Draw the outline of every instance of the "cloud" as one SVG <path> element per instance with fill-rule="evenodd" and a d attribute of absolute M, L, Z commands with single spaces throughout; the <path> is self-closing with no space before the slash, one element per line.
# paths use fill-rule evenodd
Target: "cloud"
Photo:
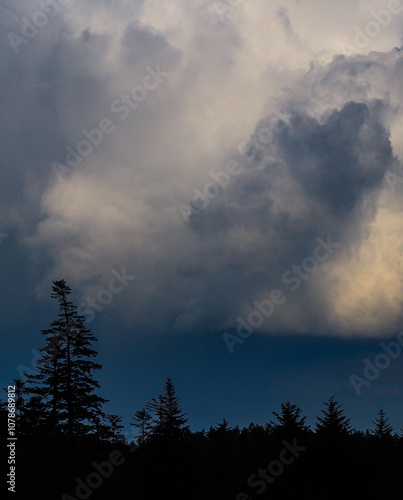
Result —
<path fill-rule="evenodd" d="M 341 40 L 353 44 L 354 26 L 366 26 L 372 9 L 363 2 L 269 2 L 241 2 L 221 20 L 212 4 L 201 0 L 190 5 L 179 2 L 122 2 L 81 2 L 67 6 L 15 55 L 4 29 L 0 44 L 6 62 L 2 80 L 0 133 L 6 182 L 2 182 L 1 218 L 19 230 L 21 244 L 31 253 L 43 275 L 36 290 L 40 298 L 48 295 L 50 279 L 64 277 L 85 299 L 106 286 L 112 269 L 125 268 L 137 278 L 111 305 L 111 311 L 133 331 L 191 332 L 202 329 L 218 331 L 235 327 L 237 316 L 248 314 L 255 300 L 264 300 L 275 287 L 288 291 L 282 277 L 284 273 L 313 255 L 318 238 L 330 236 L 342 246 L 300 286 L 262 327 L 259 331 L 373 336 L 393 333 L 400 321 L 402 203 L 398 184 L 393 192 L 384 180 L 387 172 L 398 172 L 403 153 L 401 95 L 402 52 L 393 48 L 399 41 L 400 16 L 394 16 L 389 27 L 357 55 L 340 55 Z M 177 205 L 191 203 L 194 188 L 202 190 L 211 179 L 208 173 L 223 170 L 227 162 L 235 159 L 244 168 L 219 195 L 185 225 Z M 55 162 L 66 164 L 67 154 L 106 118 L 115 128 L 60 181 L 51 165 Z M 114 111 L 133 90 L 142 86 L 150 68 L 166 73 L 155 88 L 145 91 L 126 113 Z M 35 14 L 22 2 L 0 2 L 2 8 L 18 18 Z M 251 138 L 275 122 L 278 126 L 271 140 L 257 146 Z M 240 155 L 239 145 L 250 140 L 249 156 Z M 278 123 L 277 108 L 286 112 L 283 124 Z M 331 28 L 323 19 L 333 18 Z"/>

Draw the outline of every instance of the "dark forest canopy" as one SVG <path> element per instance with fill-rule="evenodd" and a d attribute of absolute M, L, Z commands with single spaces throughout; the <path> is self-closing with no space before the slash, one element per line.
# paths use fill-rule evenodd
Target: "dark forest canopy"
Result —
<path fill-rule="evenodd" d="M 48 500 L 95 499 L 190 499 L 251 500 L 256 498 L 285 499 L 403 499 L 401 475 L 403 468 L 403 430 L 394 431 L 383 408 L 374 416 L 373 427 L 364 432 L 353 429 L 340 403 L 332 395 L 325 403 L 313 429 L 307 425 L 301 408 L 289 401 L 284 401 L 265 425 L 250 424 L 247 428 L 231 427 L 225 418 L 208 429 L 191 432 L 172 380 L 167 377 L 163 392 L 138 409 L 133 408 L 132 428 L 136 430 L 136 438 L 129 442 L 122 432 L 121 416 L 103 412 L 105 400 L 96 393 L 100 387 L 95 375 L 102 367 L 96 362 L 95 337 L 69 298 L 71 291 L 64 280 L 53 281 L 52 296 L 58 302 L 59 310 L 57 317 L 43 333 L 45 340 L 37 374 L 27 374 L 24 381 L 16 379 L 13 386 L 16 397 L 16 423 L 18 455 L 18 470 L 15 498 Z M 1 426 L 7 427 L 7 405 L 1 402 L 0 409 Z M 6 450 L 6 440 L 4 436 L 2 446 Z"/>

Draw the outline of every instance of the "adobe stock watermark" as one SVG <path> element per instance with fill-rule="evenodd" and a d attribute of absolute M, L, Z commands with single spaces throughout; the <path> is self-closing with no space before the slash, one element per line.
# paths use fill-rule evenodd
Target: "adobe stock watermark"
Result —
<path fill-rule="evenodd" d="M 282 441 L 283 448 L 279 455 L 278 459 L 270 461 L 267 468 L 259 468 L 256 473 L 250 475 L 247 481 L 248 486 L 256 490 L 255 493 L 259 495 L 266 491 L 268 485 L 273 483 L 277 477 L 279 477 L 284 471 L 287 466 L 293 464 L 303 451 L 307 450 L 307 447 L 298 445 L 296 439 L 294 439 L 291 446 L 287 441 Z M 251 500 L 250 495 L 244 492 L 240 492 L 236 497 L 236 500 Z"/>
<path fill-rule="evenodd" d="M 51 165 L 60 182 L 64 180 L 64 175 L 73 172 L 76 167 L 82 164 L 85 158 L 88 158 L 95 149 L 100 146 L 106 136 L 112 134 L 117 127 L 112 118 L 104 118 L 99 121 L 98 126 L 90 130 L 84 129 L 81 132 L 84 138 L 78 142 L 74 148 L 70 145 L 66 146 L 67 153 L 64 164 L 53 161 Z M 120 97 L 114 99 L 110 105 L 111 112 L 118 115 L 121 121 L 126 120 L 133 110 L 137 108 L 147 97 L 150 91 L 154 90 L 169 76 L 168 72 L 161 71 L 160 66 L 156 65 L 155 69 L 150 66 L 146 67 L 146 74 L 143 79 L 141 85 L 136 85 L 131 89 L 129 94 L 121 94 Z"/>
<path fill-rule="evenodd" d="M 230 353 L 234 354 L 234 346 L 237 344 L 243 344 L 245 340 L 251 336 L 256 328 L 259 328 L 267 318 L 271 317 L 278 307 L 286 302 L 287 297 L 284 291 L 280 289 L 275 289 L 270 294 L 268 298 L 262 301 L 254 300 L 253 303 L 254 308 L 248 315 L 246 319 L 241 316 L 237 317 L 236 335 L 228 332 L 223 333 L 222 337 Z M 319 236 L 316 240 L 318 244 L 313 251 L 313 256 L 307 257 L 303 260 L 300 266 L 294 265 L 283 273 L 281 278 L 284 285 L 288 285 L 289 291 L 296 292 L 304 281 L 308 280 L 310 276 L 318 270 L 321 263 L 325 262 L 342 244 L 331 241 L 331 237 L 329 234 L 326 241 Z"/>
<path fill-rule="evenodd" d="M 357 26 L 353 28 L 355 34 L 353 42 L 354 43 L 354 47 L 345 42 L 340 42 L 339 48 L 348 53 L 356 53 L 365 49 L 371 44 L 372 40 L 379 36 L 382 31 L 389 26 L 392 20 L 392 16 L 399 14 L 403 12 L 403 6 L 399 0 L 389 0 L 387 3 L 386 8 L 378 11 L 372 10 L 370 12 L 372 19 L 366 23 L 363 29 Z"/>
<path fill-rule="evenodd" d="M 88 474 L 84 481 L 78 477 L 75 479 L 76 485 L 75 492 L 75 496 L 64 493 L 61 498 L 63 500 L 85 500 L 89 498 L 95 490 L 102 486 L 103 482 L 111 477 L 116 467 L 122 466 L 126 459 L 120 450 L 114 450 L 110 452 L 107 460 L 98 463 L 94 461 L 91 464 L 93 471 Z M 129 452 L 132 453 L 138 449 L 137 444 L 129 448 Z"/>
<path fill-rule="evenodd" d="M 212 181 L 207 182 L 202 190 L 195 188 L 192 189 L 193 197 L 190 204 L 179 203 L 178 209 L 185 223 L 190 224 L 190 216 L 200 214 L 210 203 L 214 199 L 230 184 L 231 178 L 238 175 L 246 168 L 233 158 L 225 164 L 225 168 L 217 172 L 209 172 Z M 256 159 L 257 155 L 265 149 L 268 145 L 272 143 L 276 134 L 282 131 L 289 122 L 284 110 L 274 109 L 273 116 L 270 121 L 268 127 L 263 127 L 259 129 L 247 140 L 242 141 L 238 146 L 238 153 L 245 157 L 247 162 L 249 163 Z"/>
<path fill-rule="evenodd" d="M 357 395 L 361 395 L 363 386 L 367 387 L 380 376 L 381 373 L 390 366 L 392 360 L 396 360 L 402 353 L 403 341 L 403 331 L 397 335 L 396 341 L 392 341 L 388 343 L 381 342 L 380 346 L 382 350 L 374 359 L 373 362 L 367 358 L 363 360 L 364 366 L 363 373 L 363 377 L 353 374 L 349 378 L 350 381 Z"/>
<path fill-rule="evenodd" d="M 39 2 L 40 9 L 29 19 L 25 15 L 21 19 L 22 26 L 20 34 L 10 31 L 7 35 L 9 41 L 15 53 L 19 53 L 21 44 L 25 45 L 39 34 L 39 31 L 49 23 L 50 19 L 55 17 L 65 5 L 70 5 L 76 1 L 74 0 L 40 0 Z"/>
<path fill-rule="evenodd" d="M 105 307 L 111 303 L 115 295 L 120 293 L 128 286 L 129 282 L 135 279 L 135 276 L 127 274 L 124 267 L 119 274 L 115 269 L 110 272 L 114 276 L 110 280 L 107 287 L 98 291 L 95 297 L 89 297 L 79 305 L 78 310 L 80 314 L 86 316 L 86 322 L 89 323 L 95 318 L 95 313 L 103 311 Z"/>

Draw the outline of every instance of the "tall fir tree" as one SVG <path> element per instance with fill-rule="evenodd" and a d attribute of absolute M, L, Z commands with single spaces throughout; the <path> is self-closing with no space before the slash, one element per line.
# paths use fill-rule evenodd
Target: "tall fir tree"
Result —
<path fill-rule="evenodd" d="M 272 412 L 278 422 L 271 421 L 269 427 L 274 433 L 279 435 L 283 438 L 290 438 L 297 437 L 309 431 L 309 426 L 305 425 L 306 416 L 301 416 L 302 412 L 301 408 L 287 400 L 285 403 L 281 403 L 280 408 L 280 412 Z"/>
<path fill-rule="evenodd" d="M 111 439 L 112 443 L 123 442 L 124 438 L 124 437 L 121 431 L 124 427 L 125 426 L 121 424 L 122 419 L 123 418 L 119 416 L 114 414 L 110 414 L 106 416 L 108 423 L 109 421 L 111 435 Z"/>
<path fill-rule="evenodd" d="M 130 423 L 130 425 L 139 428 L 139 435 L 137 441 L 139 445 L 145 444 L 149 438 L 152 428 L 151 420 L 152 422 L 152 417 L 145 407 L 140 410 L 136 411 L 133 417 L 134 423 Z"/>
<path fill-rule="evenodd" d="M 41 331 L 46 338 L 46 344 L 41 350 L 43 354 L 39 361 L 39 374 L 28 376 L 31 394 L 46 408 L 44 419 L 49 426 L 68 433 L 82 434 L 95 429 L 99 419 L 105 417 L 102 411 L 102 406 L 107 400 L 97 395 L 94 390 L 100 387 L 93 375 L 94 371 L 101 369 L 101 365 L 91 360 L 98 354 L 91 346 L 97 339 L 84 324 L 84 318 L 78 314 L 76 306 L 69 300 L 71 290 L 64 280 L 53 281 L 51 297 L 57 300 L 59 307 L 58 318 L 51 324 L 49 328 Z"/>
<path fill-rule="evenodd" d="M 187 419 L 179 403 L 179 399 L 176 395 L 175 389 L 171 379 L 167 378 L 165 385 L 165 390 L 164 394 L 152 399 L 152 402 L 147 404 L 147 411 L 153 414 L 152 429 L 152 436 L 157 437 L 161 437 L 167 439 L 180 439 L 184 437 L 190 429 L 186 425 Z"/>
<path fill-rule="evenodd" d="M 340 404 L 335 400 L 335 396 L 333 394 L 325 404 L 325 409 L 321 410 L 323 414 L 323 417 L 317 417 L 316 430 L 318 436 L 325 438 L 336 439 L 342 437 L 346 437 L 351 433 L 350 419 L 345 416 Z"/>
<path fill-rule="evenodd" d="M 164 410 L 164 415 L 163 428 L 166 436 L 178 438 L 183 437 L 190 427 L 186 426 L 187 419 L 179 403 L 179 399 L 176 393 L 172 380 L 167 378 L 165 385 L 164 403 L 165 401 Z"/>
<path fill-rule="evenodd" d="M 389 424 L 388 419 L 384 410 L 380 408 L 377 419 L 373 423 L 375 424 L 375 428 L 373 434 L 376 438 L 381 439 L 388 439 L 392 438 L 393 427 Z"/>

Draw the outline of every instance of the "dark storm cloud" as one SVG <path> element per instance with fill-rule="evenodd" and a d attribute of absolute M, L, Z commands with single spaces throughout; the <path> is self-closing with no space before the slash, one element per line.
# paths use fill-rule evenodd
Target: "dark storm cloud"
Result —
<path fill-rule="evenodd" d="M 290 112 L 289 120 L 274 137 L 271 143 L 258 150 L 252 145 L 249 150 L 249 162 L 244 161 L 243 171 L 204 209 L 190 217 L 189 226 L 204 242 L 210 242 L 212 251 L 206 259 L 197 263 L 200 274 L 206 273 L 213 259 L 215 268 L 220 269 L 220 275 L 237 274 L 240 280 L 231 284 L 231 295 L 238 295 L 238 303 L 249 304 L 257 297 L 275 288 L 284 288 L 283 273 L 313 254 L 318 238 L 328 235 L 342 246 L 342 254 L 360 245 L 376 215 L 379 195 L 383 187 L 385 174 L 396 162 L 390 142 L 390 137 L 381 120 L 384 104 L 376 100 L 367 102 L 348 102 L 341 109 L 328 112 L 326 117 L 317 118 L 304 113 Z M 330 327 L 326 319 L 330 306 L 326 304 L 323 284 L 313 278 L 304 284 L 304 289 L 288 301 L 307 313 L 296 328 L 321 329 Z M 254 136 L 258 136 L 260 130 L 266 130 L 272 116 L 257 125 Z M 221 302 L 221 296 L 212 292 L 211 303 Z M 241 252 L 237 251 L 237 246 L 244 246 Z"/>
<path fill-rule="evenodd" d="M 385 174 L 395 161 L 392 151 L 389 135 L 378 118 L 383 106 L 381 102 L 361 103 L 349 102 L 339 111 L 335 110 L 322 122 L 305 114 L 293 114 L 282 131 L 275 135 L 273 142 L 265 147 L 265 151 L 257 151 L 252 144 L 250 153 L 256 160 L 244 166 L 242 174 L 205 210 L 191 217 L 190 224 L 196 231 L 205 233 L 216 230 L 227 231 L 233 225 L 241 225 L 249 229 L 255 229 L 263 233 L 274 229 L 285 240 L 294 241 L 287 232 L 304 233 L 309 237 L 316 231 L 333 230 L 350 224 L 352 216 L 358 211 L 363 200 L 382 187 Z M 296 197 L 302 195 L 310 210 L 309 215 L 296 226 L 292 224 L 293 216 L 284 208 L 280 211 L 274 209 L 280 184 L 287 189 L 294 189 Z M 264 119 L 256 128 L 256 133 L 268 125 Z"/>
<path fill-rule="evenodd" d="M 353 32 L 343 6 L 331 4 L 338 24 L 335 32 L 316 22 L 330 6 L 317 3 L 274 2 L 238 5 L 224 21 L 218 20 L 216 11 L 201 0 L 197 5 L 137 2 L 79 2 L 52 18 L 16 55 L 4 31 L 0 41 L 4 62 L 0 69 L 0 133 L 1 163 L 6 181 L 2 182 L 2 220 L 20 232 L 19 241 L 35 257 L 43 276 L 39 290 L 46 296 L 50 279 L 65 277 L 83 298 L 93 297 L 109 283 L 111 270 L 125 267 L 137 280 L 107 308 L 127 324 L 145 330 L 193 331 L 198 328 L 233 328 L 238 315 L 250 310 L 255 299 L 263 300 L 274 288 L 284 288 L 283 274 L 314 254 L 318 237 L 330 236 L 341 245 L 340 250 L 318 269 L 262 329 L 282 331 L 324 333 L 327 325 L 337 333 L 345 333 L 353 322 L 358 333 L 374 332 L 387 316 L 395 323 L 400 316 L 400 285 L 397 264 L 402 243 L 399 238 L 401 205 L 398 194 L 385 190 L 384 173 L 396 169 L 403 145 L 400 139 L 401 54 L 397 51 L 335 57 L 333 38 Z M 181 201 L 191 203 L 192 189 L 202 190 L 211 173 L 235 158 L 244 166 L 241 173 L 232 177 L 228 186 L 185 224 L 177 208 Z M 50 166 L 54 162 L 66 163 L 66 147 L 74 147 L 104 118 L 112 119 L 115 130 L 61 183 Z M 289 116 L 270 141 L 257 149 L 251 139 L 248 157 L 240 157 L 238 144 L 273 123 L 271 108 L 280 101 Z M 140 89 L 149 68 L 165 73 L 153 90 Z M 35 14 L 22 0 L 13 4 L 15 31 L 22 16 Z M 121 105 L 132 88 L 137 88 L 141 102 Z M 119 114 L 111 110 L 112 102 L 122 106 Z M 306 29 L 315 26 L 309 41 Z M 317 43 L 321 54 L 312 50 Z"/>
<path fill-rule="evenodd" d="M 350 102 L 346 104 L 341 111 L 334 111 L 323 125 L 306 116 L 293 118 L 290 125 L 279 136 L 279 150 L 284 156 L 284 160 L 291 175 L 296 178 L 306 194 L 315 198 L 322 208 L 341 218 L 348 216 L 365 196 L 381 186 L 386 172 L 393 162 L 392 150 L 388 134 L 377 118 L 376 103 L 371 107 L 376 108 L 371 112 L 366 104 Z"/>

